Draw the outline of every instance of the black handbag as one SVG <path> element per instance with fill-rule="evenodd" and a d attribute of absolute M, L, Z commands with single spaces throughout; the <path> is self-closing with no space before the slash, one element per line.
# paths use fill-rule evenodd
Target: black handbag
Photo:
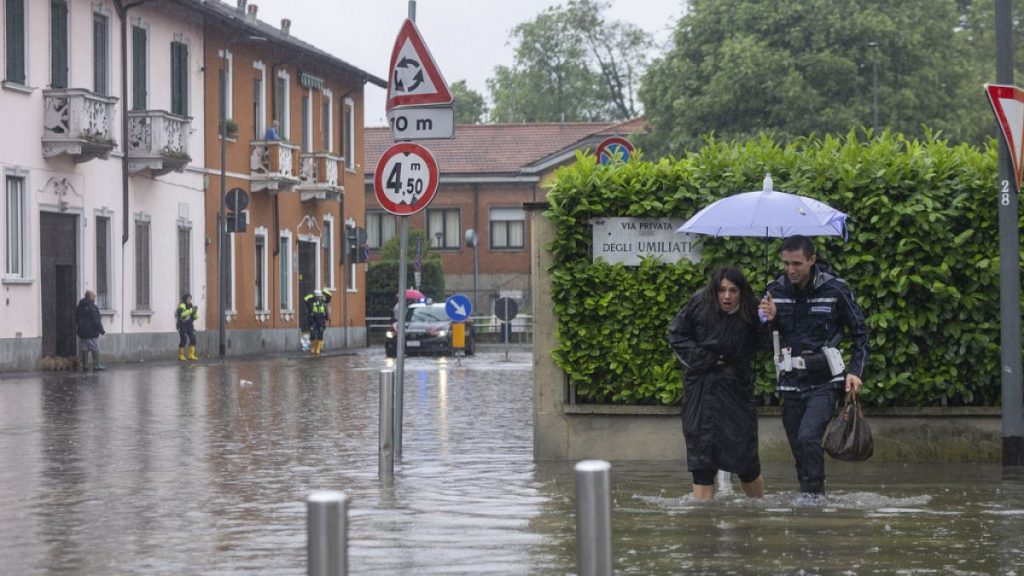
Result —
<path fill-rule="evenodd" d="M 863 461 L 869 459 L 873 454 L 873 439 L 870 427 L 864 417 L 856 394 L 848 392 L 844 405 L 829 424 L 824 436 L 822 443 L 825 450 L 832 458 L 843 461 Z"/>

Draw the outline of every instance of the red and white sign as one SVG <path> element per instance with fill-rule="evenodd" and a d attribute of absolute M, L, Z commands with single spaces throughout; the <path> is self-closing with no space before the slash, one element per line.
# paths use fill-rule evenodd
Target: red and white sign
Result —
<path fill-rule="evenodd" d="M 1012 160 L 1017 189 L 1020 190 L 1022 179 L 1022 167 L 1024 167 L 1024 90 L 1015 86 L 986 84 L 985 88 L 994 112 L 995 113 Z"/>
<path fill-rule="evenodd" d="M 413 20 L 406 19 L 397 37 L 390 60 L 386 110 L 390 111 L 395 107 L 415 105 L 448 104 L 453 103 L 453 97 L 435 62 L 425 44 Z"/>
<path fill-rule="evenodd" d="M 627 163 L 634 154 L 634 147 L 630 141 L 621 137 L 610 137 L 601 142 L 596 151 L 597 162 L 602 165 L 606 165 L 617 159 Z"/>
<path fill-rule="evenodd" d="M 439 174 L 438 166 L 432 154 L 425 147 L 412 143 L 399 143 L 393 145 L 384 152 L 378 162 L 374 177 L 374 188 L 377 199 L 382 208 L 390 213 L 400 216 L 407 216 L 423 210 L 432 200 L 438 188 Z"/>

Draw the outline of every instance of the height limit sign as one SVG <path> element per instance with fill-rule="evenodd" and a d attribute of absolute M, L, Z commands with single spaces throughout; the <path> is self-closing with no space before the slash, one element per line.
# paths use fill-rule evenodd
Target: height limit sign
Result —
<path fill-rule="evenodd" d="M 412 143 L 401 143 L 390 146 L 382 155 L 375 170 L 374 179 L 374 188 L 377 199 L 382 208 L 390 213 L 400 216 L 407 216 L 423 210 L 431 202 L 437 191 L 439 178 L 439 169 L 433 156 L 425 147 Z"/>

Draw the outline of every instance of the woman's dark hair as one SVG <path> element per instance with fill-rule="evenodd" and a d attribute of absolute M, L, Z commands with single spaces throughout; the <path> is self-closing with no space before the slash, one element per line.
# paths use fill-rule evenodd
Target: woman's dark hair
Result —
<path fill-rule="evenodd" d="M 747 322 L 756 322 L 759 302 L 749 282 L 741 271 L 737 267 L 725 266 L 716 270 L 703 290 L 703 298 L 706 312 L 710 313 L 719 311 L 717 297 L 718 289 L 723 279 L 728 280 L 740 289 L 739 313 L 742 319 Z"/>

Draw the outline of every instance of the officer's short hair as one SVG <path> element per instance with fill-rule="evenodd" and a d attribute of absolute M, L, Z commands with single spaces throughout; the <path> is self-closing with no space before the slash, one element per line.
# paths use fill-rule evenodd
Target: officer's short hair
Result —
<path fill-rule="evenodd" d="M 805 257 L 809 259 L 816 254 L 815 245 L 811 239 L 802 235 L 795 235 L 784 238 L 780 251 L 788 252 L 801 251 Z"/>

